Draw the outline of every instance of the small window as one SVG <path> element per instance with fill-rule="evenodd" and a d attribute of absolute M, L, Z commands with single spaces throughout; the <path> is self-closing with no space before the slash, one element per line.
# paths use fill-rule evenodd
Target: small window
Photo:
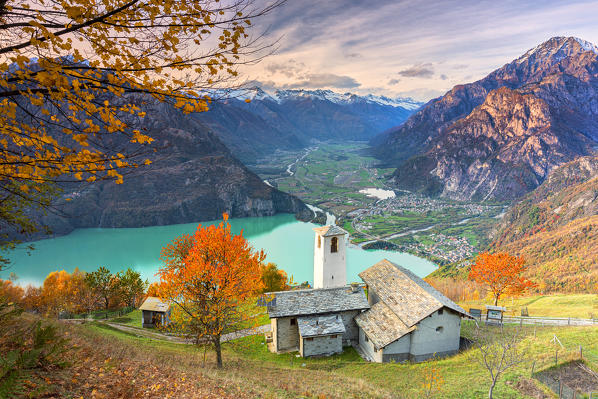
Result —
<path fill-rule="evenodd" d="M 374 352 L 377 352 L 378 350 L 375 346 L 374 348 Z"/>
<path fill-rule="evenodd" d="M 317 238 L 317 248 L 321 248 L 321 236 L 318 235 Z"/>
<path fill-rule="evenodd" d="M 367 336 L 368 335 L 363 336 L 365 337 L 365 342 L 369 342 L 369 340 Z"/>
<path fill-rule="evenodd" d="M 290 321 L 290 325 L 296 325 L 297 320 L 295 319 L 297 318 L 291 318 Z"/>
<path fill-rule="evenodd" d="M 309 337 L 305 339 L 307 340 L 305 341 L 313 341 L 313 337 Z"/>
<path fill-rule="evenodd" d="M 337 335 L 331 335 L 330 338 L 335 339 L 337 338 Z"/>
<path fill-rule="evenodd" d="M 438 315 L 442 315 L 443 313 L 443 309 L 442 307 L 439 311 L 438 309 Z"/>
<path fill-rule="evenodd" d="M 436 332 L 440 334 L 441 333 L 443 332 L 443 328 L 444 327 L 440 326 L 436 328 Z"/>
<path fill-rule="evenodd" d="M 338 252 L 338 237 L 333 237 L 331 240 L 331 253 L 335 253 Z"/>

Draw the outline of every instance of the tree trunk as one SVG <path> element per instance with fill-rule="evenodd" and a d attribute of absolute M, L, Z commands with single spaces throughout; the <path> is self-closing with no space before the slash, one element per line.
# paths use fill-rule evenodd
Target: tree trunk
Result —
<path fill-rule="evenodd" d="M 493 381 L 489 390 L 489 399 L 492 399 L 493 397 L 493 390 L 496 384 L 496 381 Z"/>
<path fill-rule="evenodd" d="M 498 301 L 499 297 L 500 296 L 495 296 L 494 306 L 497 306 Z"/>
<path fill-rule="evenodd" d="M 217 360 L 217 366 L 218 368 L 222 368 L 222 357 L 221 348 L 220 335 L 219 335 L 215 337 L 214 343 Z"/>

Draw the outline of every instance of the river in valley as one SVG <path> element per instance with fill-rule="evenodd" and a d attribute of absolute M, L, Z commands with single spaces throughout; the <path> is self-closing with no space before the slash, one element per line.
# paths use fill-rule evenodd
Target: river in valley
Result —
<path fill-rule="evenodd" d="M 100 229 L 96 228 L 76 230 L 69 235 L 32 242 L 36 248 L 28 256 L 23 245 L 8 255 L 12 261 L 11 267 L 0 274 L 0 278 L 7 279 L 10 272 L 16 273 L 19 285 L 34 284 L 39 285 L 48 273 L 57 270 L 64 270 L 71 272 L 77 267 L 82 270 L 91 271 L 100 266 L 104 266 L 115 272 L 131 267 L 140 272 L 145 280 L 156 281 L 155 275 L 161 264 L 159 257 L 161 248 L 182 233 L 192 233 L 197 227 L 197 223 L 137 228 Z M 280 214 L 276 216 L 230 219 L 231 229 L 237 234 L 242 228 L 244 236 L 250 241 L 254 248 L 263 249 L 267 255 L 266 261 L 275 263 L 293 277 L 295 282 L 313 281 L 313 257 L 314 235 L 313 228 L 318 225 L 297 221 L 291 214 Z M 386 258 L 407 268 L 422 277 L 435 270 L 436 266 L 428 261 L 409 254 L 380 250 L 364 250 L 352 245 L 347 250 L 347 281 L 361 281 L 357 274 L 382 259 Z M 214 221 L 201 223 L 205 225 L 219 222 Z"/>

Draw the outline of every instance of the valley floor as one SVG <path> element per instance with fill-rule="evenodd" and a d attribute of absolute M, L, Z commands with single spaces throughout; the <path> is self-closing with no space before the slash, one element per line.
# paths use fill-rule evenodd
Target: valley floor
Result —
<path fill-rule="evenodd" d="M 366 189 L 384 189 L 389 175 L 394 170 L 377 166 L 378 160 L 363 154 L 368 147 L 364 142 L 352 142 L 340 144 L 322 142 L 300 152 L 278 152 L 250 167 L 266 181 L 284 191 L 297 196 L 307 203 L 317 206 L 334 214 L 341 225 L 350 233 L 352 242 L 365 248 L 377 248 L 392 249 L 414 254 L 441 264 L 457 262 L 469 258 L 488 243 L 488 232 L 505 210 L 504 204 L 482 204 L 429 198 L 425 196 L 406 192 L 396 192 L 392 198 L 380 199 L 359 191 Z"/>
<path fill-rule="evenodd" d="M 23 376 L 23 397 L 146 398 L 311 398 L 422 398 L 425 378 L 435 368 L 444 380 L 434 398 L 480 398 L 486 395 L 488 384 L 487 373 L 477 360 L 477 349 L 469 349 L 453 357 L 419 364 L 376 364 L 363 361 L 353 349 L 349 348 L 342 355 L 313 359 L 299 358 L 293 353 L 278 355 L 268 352 L 261 335 L 239 339 L 225 347 L 223 370 L 215 370 L 213 355 L 193 346 L 172 343 L 117 330 L 103 323 L 94 322 L 82 325 L 59 324 L 60 333 L 69 339 L 71 348 L 68 355 L 73 364 L 65 369 L 52 369 Z M 530 376 L 532 367 L 537 371 L 549 369 L 554 365 L 555 344 L 551 341 L 556 334 L 565 348 L 559 347 L 559 365 L 579 357 L 579 345 L 583 345 L 583 355 L 588 368 L 598 371 L 598 327 L 571 327 L 567 328 L 547 327 L 533 329 L 524 327 L 527 360 L 507 373 L 496 389 L 496 397 L 511 399 L 520 398 L 553 398 L 548 389 Z M 471 329 L 471 323 L 464 323 L 463 335 L 467 335 Z"/>

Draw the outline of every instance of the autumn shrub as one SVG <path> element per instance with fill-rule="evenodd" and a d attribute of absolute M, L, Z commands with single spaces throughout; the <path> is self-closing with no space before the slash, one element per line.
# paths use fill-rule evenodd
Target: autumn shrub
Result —
<path fill-rule="evenodd" d="M 24 299 L 25 293 L 24 289 L 19 286 L 14 284 L 11 280 L 4 280 L 0 279 L 0 298 L 5 298 L 9 302 L 18 303 L 22 303 L 23 299 Z"/>
<path fill-rule="evenodd" d="M 284 291 L 289 290 L 292 283 L 289 279 L 285 271 L 278 269 L 277 265 L 273 263 L 268 263 L 265 265 L 261 266 L 261 280 L 263 284 L 264 288 L 262 290 L 263 293 L 270 292 Z"/>
<path fill-rule="evenodd" d="M 451 278 L 426 278 L 426 281 L 439 291 L 450 299 L 456 302 L 461 302 L 471 300 L 476 300 L 487 297 L 487 289 L 483 286 L 473 281 Z"/>
<path fill-rule="evenodd" d="M 13 397 L 22 392 L 23 386 L 30 372 L 37 369 L 46 370 L 50 368 L 63 367 L 68 364 L 65 355 L 68 349 L 67 340 L 61 337 L 54 325 L 50 324 L 45 325 L 39 320 L 33 320 L 23 316 L 23 311 L 19 306 L 0 299 L 0 351 L 3 355 L 0 359 L 0 398 Z"/>

